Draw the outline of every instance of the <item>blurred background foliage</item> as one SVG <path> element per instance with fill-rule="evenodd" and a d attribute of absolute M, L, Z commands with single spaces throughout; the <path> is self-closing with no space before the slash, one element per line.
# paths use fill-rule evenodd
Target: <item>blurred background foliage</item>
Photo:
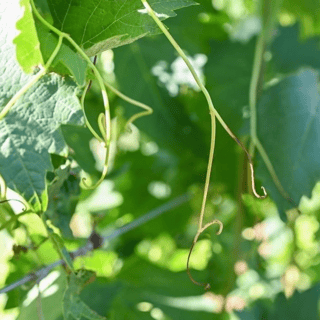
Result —
<path fill-rule="evenodd" d="M 107 51 L 99 56 L 97 64 L 105 79 L 127 95 L 152 107 L 155 114 L 137 121 L 131 133 L 125 130 L 126 119 L 138 111 L 135 107 L 123 101 L 110 92 L 114 138 L 112 142 L 112 167 L 106 179 L 95 191 L 82 190 L 79 186 L 80 177 L 85 176 L 93 181 L 98 179 L 103 163 L 103 150 L 87 129 L 65 125 L 61 129 L 71 150 L 71 163 L 62 171 L 60 165 L 67 160 L 57 156 L 51 158 L 64 181 L 59 193 L 51 203 L 48 212 L 53 225 L 59 229 L 70 251 L 82 246 L 94 227 L 99 234 L 105 235 L 181 194 L 190 193 L 190 201 L 116 239 L 85 257 L 76 258 L 75 267 L 95 270 L 98 279 L 83 290 L 81 296 L 93 310 L 112 319 L 122 320 L 147 319 L 163 320 L 194 319 L 265 319 L 298 320 L 319 318 L 320 272 L 319 234 L 320 204 L 320 184 L 313 185 L 319 177 L 319 168 L 313 154 L 305 152 L 303 156 L 310 167 L 313 192 L 305 191 L 300 203 L 300 216 L 272 191 L 273 186 L 259 157 L 255 163 L 258 167 L 258 185 L 264 184 L 272 196 L 262 201 L 250 195 L 246 160 L 243 153 L 230 137 L 218 125 L 215 157 L 205 221 L 218 217 L 225 225 L 221 236 L 215 236 L 216 227 L 209 228 L 196 244 L 190 263 L 195 279 L 211 283 L 211 289 L 207 292 L 191 283 L 186 273 L 186 258 L 197 228 L 210 141 L 210 120 L 205 101 L 184 65 L 164 36 L 160 35 L 142 39 L 130 45 Z M 249 141 L 249 118 L 248 97 L 256 38 L 261 29 L 257 2 L 250 0 L 200 0 L 198 5 L 179 10 L 177 17 L 165 21 L 172 35 L 187 53 L 206 85 L 217 108 L 231 129 L 248 145 Z M 268 89 L 272 84 L 308 73 L 315 74 L 315 93 L 310 89 L 313 85 L 307 74 L 293 90 L 304 90 L 316 95 L 318 88 L 320 13 L 320 2 L 311 0 L 285 0 L 277 18 L 279 23 L 273 35 L 273 40 L 265 55 L 265 91 L 260 99 L 259 110 L 263 118 L 268 117 L 281 127 L 286 125 L 274 116 L 272 107 L 284 112 L 289 101 L 295 103 L 295 92 L 289 92 L 285 102 L 281 102 L 291 84 L 281 83 L 285 88 Z M 9 284 L 42 266 L 56 261 L 58 256 L 42 228 L 38 216 L 31 214 L 19 219 L 8 231 L 0 233 L 1 285 Z M 37 288 L 31 283 L 0 296 L 1 319 L 37 319 Z M 59 267 L 40 283 L 45 320 L 62 320 L 61 301 L 66 284 L 65 272 Z M 260 138 L 275 154 L 275 161 L 281 162 L 287 151 L 286 144 L 278 145 L 272 127 L 261 124 Z M 99 89 L 95 81 L 86 99 L 86 110 L 90 121 L 94 127 L 98 114 L 103 110 Z M 306 175 L 302 174 L 296 179 L 287 182 L 305 187 Z M 11 210 L 4 205 L 0 217 L 2 224 Z M 310 146 L 319 149 L 319 128 Z M 308 108 L 307 101 L 299 100 L 298 108 Z M 288 219 L 284 223 L 279 214 Z M 280 101 L 269 108 L 274 101 Z"/>

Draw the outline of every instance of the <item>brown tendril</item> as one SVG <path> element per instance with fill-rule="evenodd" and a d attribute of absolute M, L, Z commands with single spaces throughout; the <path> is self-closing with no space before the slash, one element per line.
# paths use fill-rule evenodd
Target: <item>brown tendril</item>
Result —
<path fill-rule="evenodd" d="M 215 224 L 219 224 L 219 229 L 216 234 L 219 235 L 222 233 L 223 229 L 223 223 L 220 221 L 216 219 L 208 223 L 198 231 L 194 238 L 192 245 L 191 245 L 187 260 L 187 273 L 190 279 L 195 285 L 199 286 L 203 286 L 205 290 L 210 290 L 211 287 L 209 283 L 201 283 L 195 280 L 191 274 L 189 265 L 192 252 L 196 243 L 197 243 L 199 237 L 206 229 Z"/>
<path fill-rule="evenodd" d="M 227 127 L 228 129 L 227 131 L 231 137 L 242 149 L 245 153 L 247 157 L 249 163 L 251 175 L 251 183 L 252 191 L 255 197 L 260 199 L 264 199 L 267 197 L 267 193 L 264 187 L 262 186 L 261 188 L 263 192 L 263 195 L 259 195 L 256 190 L 255 183 L 255 175 L 253 163 L 252 158 L 250 154 L 240 140 L 235 136 L 231 130 Z"/>
<path fill-rule="evenodd" d="M 92 84 L 92 80 L 90 80 L 87 89 L 86 87 L 86 92 L 88 92 L 91 88 Z M 96 65 L 97 59 L 97 55 L 94 56 L 93 65 Z"/>

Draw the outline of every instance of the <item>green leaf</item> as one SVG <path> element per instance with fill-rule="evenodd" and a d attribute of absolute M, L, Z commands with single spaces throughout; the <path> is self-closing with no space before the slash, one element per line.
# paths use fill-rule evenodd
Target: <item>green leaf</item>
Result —
<path fill-rule="evenodd" d="M 123 287 L 123 284 L 119 281 L 109 281 L 105 278 L 101 277 L 97 277 L 95 281 L 84 288 L 80 295 L 81 299 L 89 305 L 91 309 L 95 310 L 98 314 L 107 314 L 110 310 L 114 299 L 119 293 Z M 99 263 L 99 264 L 103 269 L 106 266 Z"/>
<path fill-rule="evenodd" d="M 272 319 L 273 320 L 302 320 L 307 319 L 314 320 L 319 319 L 319 310 L 318 305 L 320 294 L 320 286 L 318 284 L 313 287 L 303 292 L 295 291 L 292 297 L 288 298 L 287 299 L 283 293 L 278 294 L 271 308 L 270 301 L 257 301 L 251 309 L 247 309 L 241 312 L 237 312 L 237 314 L 241 320 Z"/>
<path fill-rule="evenodd" d="M 184 150 L 192 148 L 195 155 L 203 154 L 206 147 L 201 138 L 201 133 L 196 126 L 194 126 L 189 116 L 184 110 L 182 103 L 177 99 L 172 98 L 169 94 L 167 89 L 160 85 L 159 81 L 152 73 L 152 68 L 162 61 L 169 65 L 174 61 L 175 57 L 174 50 L 168 41 L 164 38 L 157 37 L 153 39 L 147 38 L 124 48 L 117 48 L 115 51 L 115 71 L 120 88 L 122 92 L 129 96 L 150 106 L 155 111 L 152 115 L 139 119 L 135 124 L 157 142 L 160 147 L 164 147 L 174 151 L 176 153 L 181 154 Z M 120 103 L 125 106 L 125 115 L 128 117 L 137 112 L 137 108 L 125 102 Z M 158 50 L 158 45 L 162 50 Z M 126 70 L 125 74 L 122 70 Z"/>
<path fill-rule="evenodd" d="M 69 147 L 73 150 L 73 157 L 77 162 L 83 170 L 90 174 L 98 173 L 95 167 L 96 163 L 89 145 L 91 138 L 92 140 L 92 135 L 88 129 L 83 127 L 67 125 L 62 125 L 61 127 L 64 138 Z"/>
<path fill-rule="evenodd" d="M 200 53 L 208 54 L 210 51 L 210 43 L 213 39 L 218 40 L 224 40 L 228 38 L 228 34 L 225 27 L 225 24 L 230 22 L 230 20 L 226 14 L 222 11 L 218 12 L 213 9 L 212 2 L 211 0 L 203 0 L 199 5 L 185 8 L 182 13 L 178 15 L 173 19 L 167 19 L 166 24 L 169 28 L 170 32 L 182 48 L 191 55 Z"/>
<path fill-rule="evenodd" d="M 187 276 L 185 272 L 172 272 L 166 269 L 160 268 L 140 258 L 134 257 L 127 260 L 123 268 L 118 276 L 124 283 L 124 288 L 114 300 L 111 315 L 111 320 L 142 319 L 149 320 L 153 319 L 150 312 L 154 307 L 162 310 L 165 319 L 184 319 L 188 320 L 199 319 L 204 320 L 221 319 L 221 315 L 215 315 L 214 312 L 218 306 L 212 301 L 203 295 L 203 288 L 194 285 Z M 141 311 L 138 305 L 142 302 L 149 304 L 149 310 Z M 197 278 L 204 279 L 205 273 L 193 272 Z"/>
<path fill-rule="evenodd" d="M 47 283 L 46 289 L 42 291 L 41 303 L 44 319 L 49 320 L 62 320 L 62 303 L 63 296 L 66 286 L 66 278 L 63 272 L 59 275 L 58 271 L 54 271 L 46 277 Z M 30 301 L 30 298 L 27 306 L 23 306 L 20 310 L 20 314 L 17 320 L 25 320 L 38 319 L 39 302 L 35 296 L 34 299 Z"/>
<path fill-rule="evenodd" d="M 44 64 L 42 55 L 40 51 L 40 44 L 38 36 L 36 32 L 35 21 L 34 21 L 31 9 L 30 0 L 21 0 L 20 4 L 24 9 L 24 14 L 22 18 L 18 21 L 16 27 L 21 33 L 13 40 L 17 47 L 17 59 L 23 69 L 24 73 L 31 73 L 35 66 L 42 65 Z"/>
<path fill-rule="evenodd" d="M 76 206 L 78 202 L 80 194 L 80 181 L 79 174 L 80 168 L 71 168 L 71 164 L 69 161 L 62 167 L 60 167 L 54 171 L 54 177 L 48 187 L 49 204 L 45 215 L 48 217 L 55 227 L 59 228 L 61 235 L 65 238 L 72 238 L 73 236 L 70 226 L 70 222 L 72 217 L 75 212 Z M 71 126 L 74 128 L 79 128 L 75 126 Z"/>
<path fill-rule="evenodd" d="M 24 9 L 24 13 L 21 19 L 17 23 L 17 29 L 21 32 L 14 40 L 14 44 L 16 45 L 17 59 L 20 65 L 25 73 L 30 73 L 34 70 L 36 66 L 43 65 L 47 62 L 56 47 L 58 43 L 58 36 L 54 34 L 36 18 L 32 15 L 30 0 L 21 0 L 20 4 Z M 86 76 L 87 62 L 82 59 L 83 58 L 65 43 L 63 43 L 58 54 L 51 65 L 50 70 L 54 71 L 62 75 L 66 75 L 71 74 L 77 83 L 81 86 L 85 85 Z"/>
<path fill-rule="evenodd" d="M 88 282 L 92 282 L 95 277 L 95 273 L 92 271 L 82 269 L 78 270 L 76 274 L 70 274 L 68 281 L 68 286 L 63 299 L 63 308 L 64 318 L 67 320 L 79 320 L 83 318 L 90 320 L 101 320 L 106 318 L 99 315 L 94 311 L 89 308 L 80 298 L 79 295 L 83 288 Z"/>
<path fill-rule="evenodd" d="M 237 316 L 239 316 L 240 320 L 244 320 L 271 319 L 269 314 L 270 313 L 269 308 L 266 308 L 265 304 L 264 306 L 264 301 L 259 301 L 258 299 L 251 308 L 247 308 L 244 310 L 240 312 L 236 312 Z"/>
<path fill-rule="evenodd" d="M 55 72 L 61 75 L 72 75 L 79 86 L 83 86 L 85 84 L 87 72 L 87 62 L 74 50 L 76 49 L 70 47 L 65 40 L 61 47 L 59 52 L 52 63 L 50 70 Z M 42 25 L 41 22 L 36 22 L 37 30 L 41 45 L 40 46 L 45 62 L 47 62 L 56 47 L 58 43 L 58 36 L 49 31 L 48 28 Z"/>
<path fill-rule="evenodd" d="M 208 58 L 208 62 L 205 67 L 206 75 L 207 88 L 212 97 L 214 105 L 230 128 L 237 135 L 244 122 L 243 116 L 245 108 L 248 107 L 249 90 L 254 52 L 255 45 L 255 41 L 251 40 L 248 44 L 236 43 L 230 41 L 216 42 L 211 42 L 211 52 Z"/>
<path fill-rule="evenodd" d="M 309 0 L 284 0 L 283 5 L 284 10 L 285 9 L 286 13 L 290 13 L 296 17 L 301 21 L 302 27 L 300 32 L 303 37 L 307 37 L 312 36 L 315 34 L 319 34 L 320 30 L 319 18 L 320 16 L 320 10 L 319 1 Z"/>
<path fill-rule="evenodd" d="M 282 292 L 278 297 L 275 302 L 274 311 L 270 318 L 276 320 L 302 320 L 306 319 L 311 320 L 315 320 L 319 319 L 319 310 L 318 306 L 320 294 L 320 286 L 319 284 L 303 292 L 295 292 L 291 298 L 287 299 Z"/>
<path fill-rule="evenodd" d="M 70 270 L 74 272 L 74 269 L 72 260 L 70 255 L 66 248 L 62 239 L 58 234 L 54 233 L 52 229 L 49 228 L 50 235 L 50 239 L 51 238 L 55 248 L 58 252 L 61 257 L 65 262 L 66 264 L 70 269 Z"/>
<path fill-rule="evenodd" d="M 319 80 L 317 72 L 309 69 L 300 72 L 283 80 L 266 91 L 262 96 L 259 102 L 258 109 L 258 135 L 274 167 L 276 173 L 283 187 L 292 199 L 297 205 L 303 195 L 310 197 L 313 188 L 315 184 L 320 178 L 320 154 L 319 143 L 320 121 L 320 98 L 318 90 Z M 277 205 L 282 218 L 285 219 L 284 210 L 292 208 L 292 204 L 284 199 L 279 192 L 272 180 L 270 175 L 260 157 L 258 157 L 257 175 L 261 178 L 263 184 L 270 195 Z"/>
<path fill-rule="evenodd" d="M 159 33 L 159 29 L 154 22 L 148 15 L 142 4 L 141 0 L 102 1 L 90 0 L 80 1 L 48 0 L 49 7 L 54 21 L 54 26 L 60 30 L 70 35 L 78 44 L 84 48 L 89 56 L 93 56 L 102 51 L 130 43 L 148 34 L 152 34 Z M 195 4 L 192 0 L 176 0 L 172 1 L 162 0 L 149 0 L 150 4 L 162 20 L 175 16 L 174 10 Z"/>
<path fill-rule="evenodd" d="M 52 170 L 52 166 L 49 152 L 63 155 L 67 155 L 67 148 L 59 128 L 61 123 L 82 124 L 82 114 L 80 105 L 77 95 L 78 91 L 74 83 L 68 79 L 64 79 L 54 74 L 44 77 L 24 94 L 16 103 L 4 119 L 0 123 L 0 142 L 1 146 L 0 161 L 0 172 L 9 187 L 21 194 L 33 206 L 35 211 L 44 211 L 47 206 L 47 195 L 45 179 L 47 170 Z M 15 50 L 12 42 L 14 35 L 14 25 L 19 13 L 18 0 L 2 6 L 0 25 L 0 40 L 1 44 L 0 51 L 1 58 L 0 65 L 0 106 L 4 107 L 17 91 L 30 80 L 31 76 L 23 74 L 15 58 Z"/>
<path fill-rule="evenodd" d="M 208 61 L 205 67 L 206 82 L 206 86 L 212 98 L 215 107 L 231 130 L 235 134 L 240 138 L 240 134 L 248 134 L 247 120 L 244 115 L 248 113 L 248 104 L 249 90 L 255 44 L 254 39 L 245 44 L 228 41 L 219 42 L 217 41 L 211 42 L 211 51 L 208 57 Z M 225 131 L 220 125 L 217 125 L 217 135 L 213 175 L 214 181 L 220 181 L 228 186 L 228 191 L 232 193 L 238 186 L 235 178 L 238 174 L 239 158 L 239 148 L 235 142 Z M 207 113 L 203 105 L 202 117 L 199 122 L 203 122 L 204 117 L 207 117 Z M 196 104 L 193 109 L 198 109 Z M 207 131 L 210 127 L 207 124 Z M 210 135 L 209 130 L 206 135 Z M 197 111 L 198 115 L 202 115 Z"/>
<path fill-rule="evenodd" d="M 272 60 L 274 63 L 277 71 L 279 71 L 283 73 L 287 73 L 296 71 L 302 67 L 311 67 L 316 69 L 320 69 L 320 58 L 319 37 L 309 38 L 311 39 L 303 40 L 299 39 L 299 24 L 293 25 L 295 26 L 284 28 L 279 28 L 275 39 L 273 42 L 271 50 L 272 52 Z"/>

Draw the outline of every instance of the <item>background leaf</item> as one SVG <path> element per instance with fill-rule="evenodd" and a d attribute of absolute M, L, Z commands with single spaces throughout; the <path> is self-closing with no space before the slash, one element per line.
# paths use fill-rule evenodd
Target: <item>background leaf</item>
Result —
<path fill-rule="evenodd" d="M 319 105 L 320 99 L 318 91 L 318 72 L 309 69 L 300 72 L 281 81 L 266 91 L 262 96 L 259 102 L 258 113 L 258 135 L 272 163 L 280 181 L 283 187 L 294 201 L 298 204 L 303 195 L 310 197 L 315 184 L 320 178 L 320 166 L 319 141 L 320 120 Z M 284 211 L 292 207 L 292 205 L 282 197 L 272 181 L 260 157 L 257 170 L 257 174 L 263 182 L 270 195 L 276 203 L 283 219 L 285 218 Z"/>

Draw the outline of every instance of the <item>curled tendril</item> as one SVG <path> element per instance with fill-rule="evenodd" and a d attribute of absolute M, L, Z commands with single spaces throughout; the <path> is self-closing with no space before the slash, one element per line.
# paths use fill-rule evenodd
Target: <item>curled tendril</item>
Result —
<path fill-rule="evenodd" d="M 249 164 L 251 175 L 251 183 L 252 191 L 255 197 L 260 199 L 264 199 L 267 197 L 267 193 L 265 188 L 262 186 L 261 188 L 263 192 L 263 195 L 259 195 L 256 190 L 255 183 L 255 175 L 253 163 L 252 158 L 250 154 L 240 140 L 233 134 L 231 130 L 227 127 L 228 129 L 227 131 L 231 137 L 242 149 L 245 153 L 247 157 Z"/>
<path fill-rule="evenodd" d="M 204 286 L 206 290 L 210 289 L 210 285 L 197 282 L 191 275 L 189 267 L 189 262 L 191 254 L 200 234 L 207 228 L 213 224 L 218 223 L 220 227 L 218 234 L 222 233 L 223 224 L 218 220 L 214 220 L 203 227 L 203 220 L 210 181 L 215 143 L 216 117 L 227 132 L 245 152 L 248 158 L 250 165 L 252 181 L 252 188 L 255 196 L 261 199 L 265 198 L 267 195 L 265 188 L 263 186 L 262 189 L 264 194 L 261 196 L 257 193 L 255 187 L 253 166 L 251 156 L 239 139 L 234 135 L 223 119 L 215 108 L 209 93 L 203 84 L 197 73 L 186 55 L 156 14 L 150 6 L 147 0 L 141 0 L 148 13 L 178 53 L 179 55 L 184 61 L 192 74 L 194 79 L 206 98 L 208 105 L 212 123 L 211 143 L 208 165 L 203 198 L 199 221 L 199 227 L 190 250 L 187 262 L 187 272 L 192 282 L 197 285 Z"/>
<path fill-rule="evenodd" d="M 262 186 L 261 188 L 264 194 L 265 195 L 260 195 L 256 192 L 255 185 L 254 170 L 252 162 L 249 162 L 251 174 L 252 191 L 255 196 L 256 197 L 260 199 L 263 199 L 267 197 L 267 193 L 264 187 Z"/>
<path fill-rule="evenodd" d="M 103 171 L 100 178 L 97 182 L 97 183 L 91 186 L 88 185 L 86 181 L 87 180 L 85 177 L 82 179 L 83 187 L 90 190 L 97 188 L 102 182 L 105 178 L 108 172 L 109 163 L 110 149 L 110 143 L 107 143 L 108 138 L 106 133 L 107 131 L 106 121 L 106 117 L 105 114 L 101 113 L 98 118 L 98 123 L 99 129 L 104 138 L 105 141 L 101 143 L 105 149 L 105 159 Z"/>
<path fill-rule="evenodd" d="M 100 113 L 98 117 L 98 125 L 100 132 L 104 138 L 104 141 L 106 141 L 106 130 L 107 132 L 106 125 L 106 118 L 104 113 Z"/>
<path fill-rule="evenodd" d="M 196 243 L 197 243 L 199 237 L 206 229 L 215 224 L 219 224 L 219 229 L 216 234 L 219 235 L 222 233 L 223 229 L 223 223 L 219 220 L 215 219 L 208 223 L 203 227 L 199 230 L 195 236 L 188 255 L 187 262 L 187 273 L 190 279 L 195 285 L 200 286 L 202 286 L 206 289 L 204 290 L 209 290 L 211 287 L 209 283 L 201 283 L 197 281 L 193 278 L 191 274 L 189 265 L 192 252 Z"/>
<path fill-rule="evenodd" d="M 83 187 L 86 189 L 91 190 L 96 188 L 102 183 L 106 176 L 108 172 L 108 162 L 110 152 L 109 151 L 110 148 L 106 147 L 104 143 L 104 147 L 106 151 L 105 157 L 105 161 L 103 171 L 100 178 L 97 182 L 97 183 L 91 186 L 87 184 L 86 180 L 88 179 L 84 178 L 86 177 L 82 178 Z"/>
<path fill-rule="evenodd" d="M 127 96 L 109 84 L 105 83 L 106 86 L 118 96 L 125 101 L 140 108 L 144 109 L 144 111 L 142 111 L 130 117 L 126 124 L 126 128 L 129 132 L 133 132 L 130 126 L 133 122 L 140 118 L 144 116 L 150 115 L 153 113 L 153 109 L 149 106 L 141 102 L 135 100 Z"/>
<path fill-rule="evenodd" d="M 87 127 L 95 138 L 100 142 L 103 142 L 103 140 L 99 135 L 93 128 L 90 123 L 87 117 L 85 110 L 84 103 L 87 92 L 88 92 L 91 85 L 92 81 L 90 80 L 83 92 L 80 102 L 81 107 L 84 115 L 85 121 Z"/>
<path fill-rule="evenodd" d="M 5 199 L 7 200 L 2 200 L 1 199 L 0 204 L 5 203 L 12 201 L 20 202 L 20 203 L 24 205 L 24 207 L 22 210 L 22 212 L 11 217 L 11 219 L 6 222 L 2 225 L 0 227 L 0 231 L 6 228 L 12 223 L 16 221 L 22 216 L 28 213 L 32 213 L 34 211 L 30 210 L 26 210 L 29 209 L 27 204 L 22 201 L 18 199 Z"/>

